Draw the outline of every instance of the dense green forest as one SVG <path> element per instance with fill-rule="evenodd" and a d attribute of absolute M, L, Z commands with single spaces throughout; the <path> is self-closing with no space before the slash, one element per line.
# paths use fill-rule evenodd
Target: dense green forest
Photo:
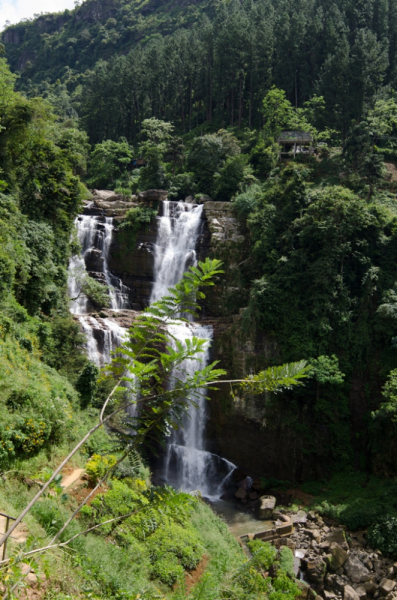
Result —
<path fill-rule="evenodd" d="M 319 482 L 304 484 L 318 500 L 317 509 L 353 528 L 373 526 L 385 516 L 392 540 L 397 539 L 397 504 L 395 500 L 397 392 L 397 110 L 397 4 L 389 0 L 268 0 L 195 3 L 115 0 L 86 0 L 72 11 L 42 16 L 7 27 L 2 34 L 0 65 L 0 465 L 0 509 L 17 513 L 34 495 L 26 481 L 47 481 L 66 454 L 98 419 L 99 410 L 115 382 L 114 372 L 106 379 L 85 356 L 84 337 L 69 312 L 67 269 L 69 257 L 79 251 L 73 223 L 93 189 L 112 189 L 134 204 L 118 229 L 133 247 L 137 234 L 152 222 L 157 211 L 136 201 L 138 192 L 154 188 L 168 190 L 169 199 L 230 202 L 243 240 L 237 260 L 226 251 L 223 256 L 225 275 L 218 274 L 216 293 L 223 303 L 201 301 L 207 317 L 228 318 L 236 325 L 233 334 L 255 347 L 255 369 L 305 360 L 306 384 L 279 394 L 261 396 L 269 428 L 279 426 L 301 440 L 306 459 L 324 463 Z M 145 460 L 153 447 L 141 441 L 142 456 L 130 455 L 130 463 L 115 470 L 108 484 L 67 531 L 70 536 L 131 511 L 135 516 L 121 529 L 105 526 L 78 541 L 64 560 L 50 559 L 50 588 L 45 597 L 54 600 L 79 597 L 131 599 L 294 598 L 298 589 L 279 564 L 265 585 L 262 575 L 277 558 L 268 544 L 253 544 L 248 562 L 223 523 L 197 498 L 153 487 Z M 27 519 L 35 544 L 46 544 L 79 504 L 62 492 L 57 479 Z M 76 456 L 73 467 L 85 467 L 93 486 L 118 461 L 127 442 L 97 431 Z M 284 130 L 311 133 L 313 151 L 280 157 L 279 136 Z M 204 558 L 211 562 L 197 588 L 185 590 L 185 574 L 199 566 Z M 151 376 L 162 390 L 164 372 L 147 371 L 143 361 L 136 373 L 151 390 Z M 87 280 L 85 291 L 106 307 L 102 286 Z M 341 490 L 325 480 L 343 472 Z M 167 415 L 159 429 L 162 439 L 170 425 Z M 351 496 L 345 496 L 348 478 L 355 482 Z M 16 582 L 22 573 L 17 569 L 8 576 Z M 144 167 L 134 168 L 136 157 L 143 158 Z M 275 480 L 263 486 L 289 487 Z M 68 581 L 68 570 L 75 569 L 77 576 Z M 152 411 L 160 415 L 165 401 Z"/>
<path fill-rule="evenodd" d="M 383 94 L 397 85 L 395 68 L 397 47 L 396 10 L 394 3 L 387 0 L 367 0 L 362 2 L 307 0 L 296 2 L 277 0 L 240 1 L 169 5 L 150 2 L 142 6 L 137 2 L 88 0 L 73 11 L 57 15 L 43 15 L 36 20 L 8 27 L 3 36 L 12 69 L 22 73 L 21 86 L 31 94 L 51 93 L 48 86 L 61 81 L 72 96 L 72 106 L 82 118 L 92 142 L 124 136 L 132 143 L 137 138 L 142 120 L 152 116 L 173 122 L 182 134 L 203 123 L 216 121 L 218 128 L 234 125 L 259 128 L 263 123 L 260 110 L 264 94 L 273 84 L 285 91 L 289 100 L 300 107 L 314 95 L 323 96 L 326 104 L 327 126 L 338 130 L 345 137 L 352 121 L 362 118 L 366 104 L 377 94 Z"/>

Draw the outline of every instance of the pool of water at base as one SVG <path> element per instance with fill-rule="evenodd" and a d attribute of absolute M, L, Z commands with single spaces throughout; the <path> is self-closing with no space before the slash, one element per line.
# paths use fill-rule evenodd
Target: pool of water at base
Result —
<path fill-rule="evenodd" d="M 250 533 L 258 533 L 273 528 L 273 521 L 258 520 L 254 514 L 240 511 L 235 507 L 234 502 L 225 501 L 218 499 L 211 501 L 211 505 L 215 513 L 219 516 L 223 517 L 226 522 L 231 533 L 236 537 Z"/>

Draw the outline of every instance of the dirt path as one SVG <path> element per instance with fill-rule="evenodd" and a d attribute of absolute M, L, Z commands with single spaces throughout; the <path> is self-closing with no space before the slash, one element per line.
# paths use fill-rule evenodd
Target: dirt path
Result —
<path fill-rule="evenodd" d="M 71 474 L 70 474 L 62 479 L 61 486 L 66 489 L 76 482 L 78 480 L 79 480 L 84 471 L 85 470 L 80 468 L 78 469 L 74 469 Z"/>

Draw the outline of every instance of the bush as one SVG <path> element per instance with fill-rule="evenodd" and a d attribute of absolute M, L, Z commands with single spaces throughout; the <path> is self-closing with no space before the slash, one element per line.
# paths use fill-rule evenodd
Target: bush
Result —
<path fill-rule="evenodd" d="M 162 558 L 158 559 L 154 564 L 152 568 L 152 576 L 159 579 L 164 583 L 170 585 L 170 586 L 183 576 L 184 572 L 184 568 L 180 565 L 176 556 L 172 554 L 167 554 Z"/>
<path fill-rule="evenodd" d="M 370 527 L 367 533 L 367 539 L 368 543 L 372 548 L 377 549 L 390 556 L 393 558 L 397 558 L 397 518 L 389 515 L 386 515 Z"/>
<path fill-rule="evenodd" d="M 176 577 L 173 581 L 175 581 L 181 569 L 176 569 L 176 565 L 179 564 L 186 569 L 190 570 L 195 568 L 204 553 L 204 548 L 201 543 L 197 534 L 191 526 L 182 526 L 175 524 L 160 527 L 148 540 L 147 544 L 153 566 L 153 575 L 158 577 L 167 584 L 169 582 L 162 579 L 158 573 L 163 572 L 166 578 Z"/>
<path fill-rule="evenodd" d="M 276 557 L 277 553 L 276 549 L 270 544 L 266 542 L 262 542 L 261 540 L 253 540 L 250 542 L 248 542 L 249 549 L 251 550 L 255 564 L 259 566 L 265 570 L 268 570 L 271 565 L 274 561 Z"/>
<path fill-rule="evenodd" d="M 92 401 L 94 397 L 97 387 L 97 382 L 99 371 L 98 367 L 91 362 L 87 362 L 84 368 L 79 374 L 78 379 L 76 383 L 76 388 L 80 395 L 80 401 L 82 408 L 86 408 Z"/>
<path fill-rule="evenodd" d="M 32 514 L 43 528 L 49 536 L 53 536 L 59 531 L 69 516 L 67 512 L 56 505 L 56 500 L 48 498 L 40 501 L 35 504 L 32 509 Z M 61 542 L 65 542 L 79 532 L 80 530 L 79 526 L 76 521 L 72 521 L 61 535 L 60 540 Z M 76 550 L 82 550 L 84 546 L 84 542 L 83 535 L 72 542 L 70 546 L 71 547 Z"/>
<path fill-rule="evenodd" d="M 292 550 L 286 546 L 282 546 L 280 550 L 279 557 L 280 569 L 288 575 L 293 578 L 295 577 L 294 572 L 294 556 Z"/>
<path fill-rule="evenodd" d="M 110 455 L 106 456 L 102 456 L 98 454 L 94 454 L 86 464 L 86 469 L 87 473 L 92 481 L 96 483 L 100 480 L 111 467 L 116 464 L 117 460 L 116 456 Z"/>

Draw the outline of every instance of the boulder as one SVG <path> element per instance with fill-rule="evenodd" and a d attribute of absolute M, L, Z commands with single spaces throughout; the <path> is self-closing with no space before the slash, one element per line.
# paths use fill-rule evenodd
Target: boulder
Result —
<path fill-rule="evenodd" d="M 248 476 L 237 483 L 238 487 L 243 489 L 247 491 L 251 488 L 252 483 L 252 479 Z"/>
<path fill-rule="evenodd" d="M 249 499 L 253 501 L 258 499 L 258 493 L 255 491 L 254 491 L 249 494 Z"/>
<path fill-rule="evenodd" d="M 366 558 L 362 560 L 363 563 L 370 571 L 373 570 L 373 564 L 369 557 L 367 556 Z"/>
<path fill-rule="evenodd" d="M 346 540 L 345 533 L 343 529 L 337 528 L 339 529 L 335 529 L 326 535 L 326 540 L 330 542 L 331 544 L 335 542 L 336 543 L 338 544 L 347 551 L 349 550 L 349 547 Z"/>
<path fill-rule="evenodd" d="M 299 589 L 300 589 L 300 594 L 296 597 L 300 600 L 307 600 L 309 593 L 310 588 L 307 584 L 302 581 L 297 581 L 296 583 Z"/>
<path fill-rule="evenodd" d="M 379 589 L 384 596 L 386 596 L 394 590 L 396 583 L 395 581 L 389 579 L 383 578 L 385 579 L 382 579 L 379 585 Z"/>
<path fill-rule="evenodd" d="M 369 571 L 359 559 L 359 558 L 351 554 L 344 566 L 345 573 L 350 579 L 354 583 L 363 583 L 369 580 L 371 576 Z"/>
<path fill-rule="evenodd" d="M 356 592 L 360 598 L 360 600 L 364 600 L 367 596 L 367 592 L 363 584 L 358 586 L 356 586 L 355 589 Z"/>
<path fill-rule="evenodd" d="M 348 554 L 340 545 L 335 542 L 333 542 L 330 547 L 330 558 L 328 564 L 330 570 L 335 572 L 345 564 L 348 559 Z"/>
<path fill-rule="evenodd" d="M 121 194 L 117 194 L 113 191 L 109 190 L 99 190 L 95 189 L 92 191 L 93 195 L 93 199 L 102 201 L 111 202 L 119 200 L 123 200 L 123 196 Z"/>
<path fill-rule="evenodd" d="M 95 271 L 102 272 L 103 270 L 104 259 L 102 251 L 94 248 L 88 250 L 85 254 L 84 259 L 87 271 Z"/>
<path fill-rule="evenodd" d="M 324 579 L 326 571 L 326 563 L 320 558 L 314 558 L 307 561 L 306 573 L 309 580 L 314 583 L 322 583 Z"/>
<path fill-rule="evenodd" d="M 344 600 L 360 600 L 359 596 L 355 590 L 349 585 L 346 585 L 344 588 L 343 596 Z"/>
<path fill-rule="evenodd" d="M 295 524 L 296 523 L 305 523 L 307 520 L 307 514 L 305 511 L 301 510 L 299 510 L 292 518 Z"/>
<path fill-rule="evenodd" d="M 370 581 L 364 583 L 364 587 L 367 593 L 367 594 L 372 595 L 377 591 L 378 587 L 378 586 L 374 581 L 370 580 Z"/>
<path fill-rule="evenodd" d="M 324 590 L 324 592 L 323 592 L 325 600 L 335 600 L 337 597 L 335 593 L 330 591 Z"/>
<path fill-rule="evenodd" d="M 244 489 L 240 487 L 235 494 L 235 497 L 242 500 L 247 498 L 247 491 Z"/>
<path fill-rule="evenodd" d="M 395 562 L 393 566 L 394 573 L 397 574 L 397 562 Z"/>
<path fill-rule="evenodd" d="M 262 496 L 260 499 L 259 515 L 259 519 L 264 520 L 268 520 L 272 518 L 273 511 L 275 507 L 276 503 L 276 497 L 268 495 L 270 496 Z"/>
<path fill-rule="evenodd" d="M 138 200 L 141 202 L 153 202 L 162 201 L 166 200 L 168 195 L 168 191 L 163 190 L 151 189 L 152 190 L 147 190 L 138 194 Z"/>

